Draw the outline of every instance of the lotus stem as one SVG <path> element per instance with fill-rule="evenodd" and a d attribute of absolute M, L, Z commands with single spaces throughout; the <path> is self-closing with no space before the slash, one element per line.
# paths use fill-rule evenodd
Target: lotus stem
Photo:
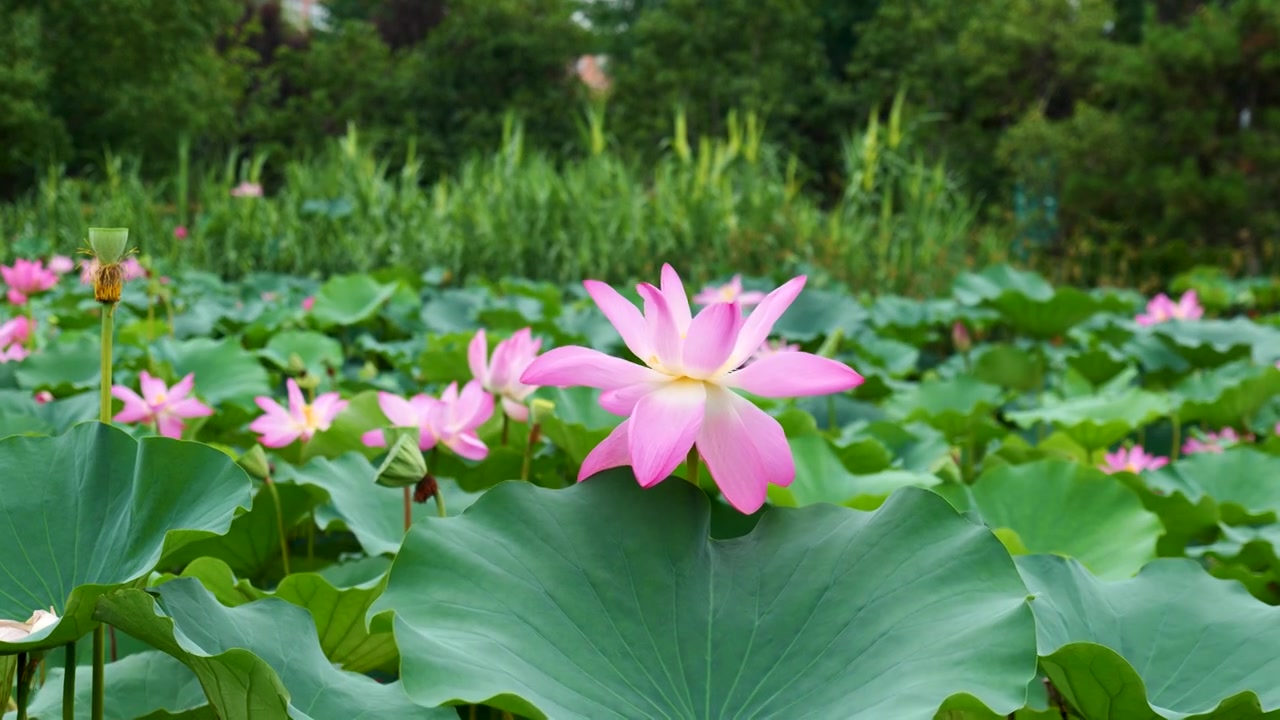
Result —
<path fill-rule="evenodd" d="M 62 712 L 64 720 L 74 720 L 75 716 L 74 708 L 76 672 L 76 645 L 74 640 L 65 646 L 65 663 L 64 667 Z"/>
<path fill-rule="evenodd" d="M 403 506 L 404 528 L 407 533 L 410 528 L 412 521 L 411 502 L 412 504 L 412 490 L 410 485 L 403 488 Z"/>
<path fill-rule="evenodd" d="M 447 517 L 447 513 L 445 504 L 442 493 L 441 493 L 437 484 L 437 489 L 433 496 L 437 505 L 438 515 L 441 519 Z"/>
<path fill-rule="evenodd" d="M 28 350 L 35 351 L 37 344 L 37 336 L 34 312 L 34 301 L 28 297 L 26 305 L 26 313 L 28 321 L 28 331 L 27 346 Z"/>
<path fill-rule="evenodd" d="M 17 716 L 18 720 L 27 720 L 27 706 L 29 701 L 30 679 L 26 669 L 28 657 L 26 653 L 19 653 L 17 661 Z"/>
<path fill-rule="evenodd" d="M 91 720 L 103 720 L 104 714 L 105 684 L 104 678 L 105 656 L 105 625 L 99 624 L 93 632 L 92 698 L 91 711 Z"/>
<path fill-rule="evenodd" d="M 283 516 L 283 510 L 278 490 L 269 476 L 264 479 L 267 489 L 271 493 L 275 508 L 277 527 L 281 545 L 281 555 L 283 571 L 285 576 L 290 575 L 290 568 L 288 546 L 288 539 L 286 533 Z"/>
<path fill-rule="evenodd" d="M 113 319 L 115 303 L 103 305 L 102 312 L 101 335 L 101 358 L 100 421 L 105 424 L 110 424 L 112 415 L 112 398 L 111 394 L 112 382 L 113 328 Z"/>
<path fill-rule="evenodd" d="M 501 441 L 501 446 L 506 446 L 508 443 L 510 418 L 504 411 L 502 418 Z"/>
<path fill-rule="evenodd" d="M 530 481 L 531 473 L 532 457 L 535 447 L 540 439 L 541 433 L 541 427 L 537 421 L 531 422 L 530 430 L 526 445 L 523 454 L 521 474 L 521 481 Z"/>
<path fill-rule="evenodd" d="M 1175 412 L 1171 414 L 1172 432 L 1172 444 L 1170 452 L 1170 461 L 1173 462 L 1179 459 L 1181 428 L 1180 419 L 1176 410 Z"/>

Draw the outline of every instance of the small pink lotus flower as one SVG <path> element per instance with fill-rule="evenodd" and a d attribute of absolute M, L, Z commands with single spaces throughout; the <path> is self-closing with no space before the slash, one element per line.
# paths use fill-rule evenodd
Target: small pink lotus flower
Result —
<path fill-rule="evenodd" d="M 114 421 L 120 423 L 142 423 L 153 425 L 161 436 L 180 439 L 185 428 L 184 418 L 212 416 L 214 410 L 191 396 L 194 388 L 194 373 L 189 374 L 171 388 L 166 386 L 163 380 L 153 377 L 146 371 L 142 371 L 139 376 L 142 395 L 123 385 L 114 385 L 110 393 L 125 404 L 123 409 L 114 417 Z"/>
<path fill-rule="evenodd" d="M 302 308 L 305 312 L 310 312 L 314 307 L 316 301 L 314 296 L 309 296 L 303 299 L 301 304 Z"/>
<path fill-rule="evenodd" d="M 969 351 L 972 347 L 972 338 L 965 324 L 957 320 L 952 327 L 952 335 L 953 345 L 958 352 L 965 353 Z"/>
<path fill-rule="evenodd" d="M 431 411 L 441 401 L 426 394 L 419 394 L 409 399 L 385 392 L 378 392 L 379 407 L 394 427 L 411 428 L 416 427 L 419 431 L 419 448 L 424 451 L 431 449 L 438 443 L 438 438 L 431 424 Z M 369 447 L 386 447 L 387 441 L 383 430 L 379 429 L 364 433 L 361 438 L 363 444 Z"/>
<path fill-rule="evenodd" d="M 263 190 L 260 184 L 247 181 L 244 181 L 231 189 L 230 194 L 234 197 L 242 197 L 257 198 L 263 196 Z"/>
<path fill-rule="evenodd" d="M 751 357 L 748 362 L 755 362 L 779 353 L 800 352 L 800 346 L 796 344 L 788 344 L 783 340 L 767 340 Z"/>
<path fill-rule="evenodd" d="M 16 362 L 25 359 L 29 354 L 27 344 L 31 337 L 31 322 L 24 316 L 18 316 L 0 325 L 0 365 L 12 361 Z"/>
<path fill-rule="evenodd" d="M 520 378 L 523 383 L 561 387 L 585 386 L 603 389 L 600 405 L 613 414 L 629 416 L 583 461 L 579 481 L 606 469 L 630 464 L 639 483 L 647 488 L 666 478 L 696 446 L 710 474 L 732 506 L 745 513 L 754 512 L 765 502 L 768 484 L 787 486 L 795 479 L 794 460 L 784 432 L 778 421 L 732 390 L 736 389 L 769 398 L 817 395 L 847 391 L 863 382 L 863 377 L 843 363 L 804 352 L 777 353 L 744 366 L 804 286 L 805 277 L 797 277 L 767 295 L 748 317 L 737 302 L 710 304 L 693 318 L 681 279 L 669 265 L 663 265 L 661 289 L 645 282 L 637 287 L 644 300 L 644 314 L 607 284 L 588 280 L 584 286 L 632 352 L 646 364 L 641 366 L 585 347 L 570 346 L 552 349 L 535 360 Z"/>
<path fill-rule="evenodd" d="M 39 260 L 31 261 L 20 258 L 15 260 L 12 266 L 0 266 L 0 276 L 8 287 L 7 298 L 12 305 L 24 305 L 30 297 L 54 287 L 58 279 L 58 274 L 44 267 L 43 261 Z"/>
<path fill-rule="evenodd" d="M 736 303 L 743 308 L 748 308 L 759 304 L 765 297 L 764 293 L 756 291 L 743 291 L 741 275 L 735 275 L 727 284 L 720 286 L 708 286 L 694 297 L 694 302 L 701 306 L 707 306 L 719 303 Z"/>
<path fill-rule="evenodd" d="M 511 338 L 498 342 L 490 361 L 487 357 L 487 338 L 483 329 L 478 331 L 469 345 L 468 352 L 469 366 L 474 377 L 486 391 L 501 399 L 503 411 L 509 418 L 518 422 L 526 422 L 530 413 L 524 402 L 527 397 L 535 391 L 537 387 L 520 382 L 520 377 L 532 361 L 536 358 L 541 347 L 541 340 L 533 339 L 530 328 L 524 328 L 513 334 Z"/>
<path fill-rule="evenodd" d="M 65 274 L 74 270 L 75 264 L 71 257 L 60 255 L 55 255 L 49 260 L 48 269 L 60 275 Z"/>
<path fill-rule="evenodd" d="M 441 443 L 460 456 L 472 460 L 483 460 L 488 455 L 488 448 L 479 438 L 475 430 L 490 419 L 494 410 L 494 397 L 484 391 L 479 381 L 473 380 L 464 385 L 460 393 L 456 382 L 449 385 L 442 394 L 439 403 L 432 407 L 429 420 L 432 429 Z"/>
<path fill-rule="evenodd" d="M 310 404 L 306 403 L 301 390 L 294 379 L 287 380 L 289 407 L 287 411 L 272 398 L 264 396 L 255 397 L 255 403 L 266 413 L 250 424 L 249 429 L 260 434 L 259 442 L 266 447 L 275 448 L 287 446 L 300 438 L 306 443 L 318 432 L 328 430 L 333 421 L 348 405 L 348 401 L 342 400 L 337 392 L 321 394 Z"/>
<path fill-rule="evenodd" d="M 1222 453 L 1225 449 L 1239 444 L 1242 440 L 1253 441 L 1253 435 L 1247 435 L 1243 438 L 1232 428 L 1225 428 L 1218 433 L 1211 432 L 1204 434 L 1203 438 L 1190 438 L 1182 445 L 1182 452 L 1187 455 L 1199 453 Z"/>
<path fill-rule="evenodd" d="M 1149 454 L 1140 446 L 1135 446 L 1131 449 L 1121 448 L 1112 453 L 1104 455 L 1105 462 L 1098 467 L 1106 472 L 1112 474 L 1123 471 L 1138 474 L 1145 470 L 1153 470 L 1165 466 L 1169 462 L 1168 458 Z"/>
<path fill-rule="evenodd" d="M 579 57 L 575 64 L 575 71 L 580 81 L 594 93 L 603 93 L 608 91 L 612 83 L 603 68 L 604 56 L 584 55 Z"/>
<path fill-rule="evenodd" d="M 48 390 L 42 390 L 34 393 L 34 401 L 38 404 L 45 404 L 51 402 L 55 399 L 54 395 Z"/>
<path fill-rule="evenodd" d="M 189 231 L 185 226 L 179 225 L 174 228 L 173 233 L 174 238 L 179 241 L 187 239 L 189 235 Z"/>
<path fill-rule="evenodd" d="M 1149 302 L 1146 309 L 1146 313 L 1140 314 L 1134 318 L 1138 324 L 1144 326 L 1150 326 L 1172 320 L 1194 320 L 1202 317 L 1204 311 L 1194 290 L 1189 290 L 1175 303 L 1166 295 L 1162 293 L 1158 295 Z"/>
<path fill-rule="evenodd" d="M 277 298 L 277 294 L 273 292 L 268 291 L 260 293 L 260 298 L 263 303 L 270 303 L 274 302 Z"/>
<path fill-rule="evenodd" d="M 0 349 L 0 364 L 4 364 L 11 361 L 16 362 L 22 361 L 29 355 L 29 351 L 22 345 L 18 344 L 14 344 L 5 349 Z"/>

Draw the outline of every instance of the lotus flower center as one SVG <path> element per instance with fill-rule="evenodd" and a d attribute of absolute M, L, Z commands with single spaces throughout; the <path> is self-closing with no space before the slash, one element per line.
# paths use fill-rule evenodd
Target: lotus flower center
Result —
<path fill-rule="evenodd" d="M 731 302 L 735 299 L 736 295 L 735 289 L 731 286 L 721 287 L 719 294 L 722 299 L 727 302 Z"/>
<path fill-rule="evenodd" d="M 162 392 L 156 395 L 155 400 L 155 405 L 164 405 L 167 401 L 167 397 L 166 393 Z"/>
<path fill-rule="evenodd" d="M 306 426 L 310 428 L 314 428 L 317 427 L 317 421 L 313 407 L 309 404 L 304 404 L 302 410 Z"/>

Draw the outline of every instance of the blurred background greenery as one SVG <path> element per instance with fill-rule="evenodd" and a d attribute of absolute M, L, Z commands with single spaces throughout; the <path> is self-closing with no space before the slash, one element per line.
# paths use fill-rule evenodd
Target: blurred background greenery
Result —
<path fill-rule="evenodd" d="M 327 0 L 0 0 L 0 255 L 74 250 L 88 225 L 127 223 L 147 254 L 233 276 L 257 269 L 323 274 L 398 264 L 445 268 L 460 277 L 513 275 L 558 280 L 649 276 L 664 259 L 677 258 L 699 274 L 808 272 L 868 289 L 923 294 L 945 287 L 958 270 L 1005 259 L 1046 272 L 1058 283 L 1156 286 L 1199 263 L 1250 276 L 1280 272 L 1280 137 L 1280 0 Z M 262 185 L 263 198 L 230 196 L 241 181 Z M 585 57 L 600 60 L 601 74 L 580 71 Z M 323 11 L 323 22 L 307 22 L 299 8 Z"/>

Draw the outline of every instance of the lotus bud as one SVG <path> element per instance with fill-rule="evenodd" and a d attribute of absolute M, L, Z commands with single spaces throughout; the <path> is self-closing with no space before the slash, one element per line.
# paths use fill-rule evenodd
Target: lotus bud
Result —
<path fill-rule="evenodd" d="M 415 486 L 428 475 L 426 461 L 418 445 L 418 428 L 395 428 L 383 432 L 389 439 L 394 438 L 387 456 L 378 470 L 376 478 L 377 484 L 389 487 L 400 487 Z"/>
<path fill-rule="evenodd" d="M 297 386 L 304 390 L 315 390 L 320 384 L 321 380 L 319 376 L 309 373 L 304 370 L 296 377 Z"/>
<path fill-rule="evenodd" d="M 370 361 L 367 361 L 359 371 L 357 375 L 359 380 L 366 382 L 370 382 L 377 378 L 378 374 L 378 369 L 376 365 Z"/>
<path fill-rule="evenodd" d="M 972 342 L 970 334 L 966 326 L 961 322 L 958 321 L 953 324 L 952 331 L 953 344 L 958 352 L 966 353 L 972 348 Z"/>
<path fill-rule="evenodd" d="M 294 375 L 300 375 L 306 373 L 306 366 L 300 355 L 296 353 L 291 353 L 288 359 L 288 371 Z"/>
<path fill-rule="evenodd" d="M 531 403 L 531 415 L 533 424 L 540 425 L 547 419 L 554 417 L 555 413 L 555 405 L 553 402 L 539 398 L 534 398 Z"/>
<path fill-rule="evenodd" d="M 264 450 L 261 445 L 256 444 L 240 456 L 236 462 L 250 475 L 259 479 L 268 480 L 270 472 L 270 466 Z"/>

